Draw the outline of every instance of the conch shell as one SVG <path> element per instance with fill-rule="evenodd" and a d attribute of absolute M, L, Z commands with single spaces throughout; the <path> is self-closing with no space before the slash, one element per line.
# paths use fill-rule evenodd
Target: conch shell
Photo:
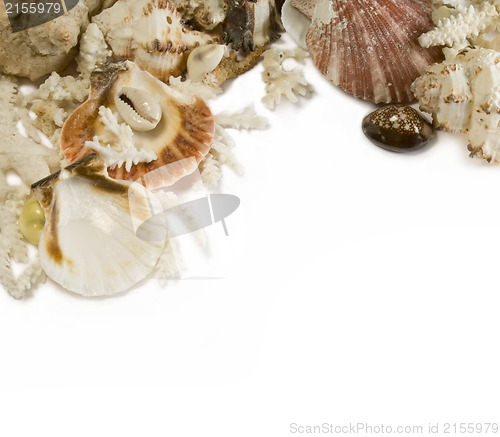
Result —
<path fill-rule="evenodd" d="M 132 61 L 111 61 L 91 75 L 91 91 L 88 100 L 73 112 L 64 125 L 61 134 L 61 148 L 69 163 L 73 163 L 93 152 L 85 146 L 85 142 L 105 133 L 105 127 L 99 117 L 99 108 L 103 105 L 122 117 L 125 122 L 136 112 L 138 122 L 142 117 L 145 129 L 136 129 L 131 125 L 135 144 L 156 154 L 157 159 L 147 163 L 143 162 L 133 165 L 128 171 L 124 166 L 108 169 L 109 177 L 134 181 L 150 173 L 160 175 L 163 167 L 178 161 L 183 164 L 170 167 L 177 169 L 179 178 L 194 171 L 201 160 L 210 150 L 215 129 L 213 115 L 204 101 L 196 97 L 186 97 L 139 68 Z M 162 177 L 153 182 L 149 177 L 147 187 L 153 188 L 164 184 Z M 144 119 L 151 116 L 151 120 Z"/>
<path fill-rule="evenodd" d="M 190 29 L 185 25 L 181 16 L 169 0 L 118 0 L 114 5 L 93 18 L 93 22 L 97 24 L 104 35 L 106 41 L 110 46 L 116 58 L 134 61 L 140 68 L 149 72 L 166 83 L 171 75 L 178 76 L 185 72 L 187 57 L 190 51 L 195 47 L 213 42 L 213 38 L 207 34 Z"/>
<path fill-rule="evenodd" d="M 421 34 L 433 28 L 431 17 L 433 7 L 430 0 L 318 0 L 312 19 L 312 24 L 306 36 L 307 46 L 317 67 L 331 82 L 357 97 L 377 103 L 409 102 L 414 100 L 410 87 L 415 78 L 422 74 L 429 65 L 442 60 L 441 49 L 436 47 L 430 49 L 422 48 L 417 39 Z"/>
<path fill-rule="evenodd" d="M 86 296 L 100 296 L 117 294 L 130 288 L 142 280 L 152 271 L 163 249 L 166 233 L 164 224 L 151 219 L 152 215 L 149 204 L 151 194 L 141 184 L 112 180 L 105 176 L 105 164 L 95 155 L 89 155 L 81 161 L 33 185 L 33 193 L 42 206 L 47 220 L 38 244 L 40 263 L 48 276 L 68 290 Z M 141 229 L 141 239 L 135 233 L 140 225 Z"/>

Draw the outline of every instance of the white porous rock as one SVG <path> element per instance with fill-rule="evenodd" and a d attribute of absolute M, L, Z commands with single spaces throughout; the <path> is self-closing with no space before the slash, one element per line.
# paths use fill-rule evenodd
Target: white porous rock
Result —
<path fill-rule="evenodd" d="M 466 49 L 458 53 L 453 60 L 449 59 L 439 64 L 430 67 L 425 74 L 417 79 L 412 85 L 412 89 L 420 104 L 422 110 L 433 114 L 434 124 L 438 127 L 454 132 L 462 132 L 468 134 L 468 146 L 471 156 L 475 156 L 485 159 L 489 162 L 498 162 L 500 147 L 500 53 L 494 50 L 481 48 L 477 49 Z"/>
<path fill-rule="evenodd" d="M 81 0 L 78 4 L 67 13 L 53 20 L 29 29 L 13 33 L 10 24 L 3 2 L 0 2 L 0 72 L 7 74 L 26 77 L 35 80 L 54 71 L 62 71 L 77 54 L 77 46 L 81 32 L 85 30 L 89 22 L 89 17 L 100 11 L 102 6 L 109 4 L 111 0 Z"/>

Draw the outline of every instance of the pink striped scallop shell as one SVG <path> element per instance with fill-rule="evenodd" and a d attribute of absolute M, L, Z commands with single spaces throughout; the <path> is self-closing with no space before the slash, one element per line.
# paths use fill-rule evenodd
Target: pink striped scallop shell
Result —
<path fill-rule="evenodd" d="M 333 83 L 354 96 L 377 103 L 411 102 L 415 100 L 411 88 L 412 82 L 425 71 L 428 66 L 443 59 L 440 47 L 422 48 L 418 42 L 418 36 L 434 27 L 431 18 L 433 7 L 430 0 L 318 0 L 306 39 L 307 45 L 316 66 Z"/>

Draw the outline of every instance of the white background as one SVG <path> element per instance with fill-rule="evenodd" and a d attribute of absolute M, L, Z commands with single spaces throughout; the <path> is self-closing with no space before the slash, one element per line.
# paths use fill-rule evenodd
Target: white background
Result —
<path fill-rule="evenodd" d="M 237 110 L 255 101 L 259 112 L 269 118 L 271 127 L 268 131 L 233 133 L 238 142 L 236 152 L 246 171 L 242 178 L 227 170 L 220 190 L 241 197 L 241 207 L 226 220 L 232 254 L 223 279 L 171 281 L 164 289 L 152 280 L 123 295 L 106 299 L 84 299 L 47 283 L 19 302 L 0 292 L 0 436 L 12 437 L 149 436 L 279 437 L 293 435 L 289 424 L 310 425 L 367 422 L 373 425 L 425 425 L 431 422 L 500 422 L 500 354 L 499 205 L 500 167 L 468 158 L 465 136 L 440 133 L 436 142 L 422 152 L 409 155 L 388 153 L 365 140 L 360 128 L 361 120 L 374 106 L 351 97 L 332 86 L 310 66 L 305 73 L 315 88 L 315 96 L 296 105 L 285 103 L 271 114 L 259 102 L 264 92 L 259 67 L 231 84 L 214 110 Z"/>

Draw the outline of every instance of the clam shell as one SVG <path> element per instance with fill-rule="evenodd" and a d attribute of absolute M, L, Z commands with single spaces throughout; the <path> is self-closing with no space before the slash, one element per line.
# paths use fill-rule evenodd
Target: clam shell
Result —
<path fill-rule="evenodd" d="M 425 49 L 420 46 L 417 39 L 420 35 L 434 27 L 430 17 L 433 9 L 431 2 L 427 0 L 319 0 L 314 11 L 311 27 L 306 37 L 306 43 L 316 66 L 331 82 L 357 97 L 377 103 L 408 102 L 415 100 L 410 88 L 415 78 L 422 74 L 430 64 L 443 60 L 440 48 Z"/>
<path fill-rule="evenodd" d="M 148 163 L 140 163 L 133 165 L 128 172 L 124 166 L 108 169 L 109 177 L 134 181 L 154 172 L 158 177 L 149 176 L 147 186 L 152 189 L 165 184 L 161 176 L 162 168 L 178 161 L 183 165 L 170 166 L 169 169 L 176 168 L 176 179 L 192 172 L 210 149 L 215 129 L 213 115 L 204 101 L 198 98 L 187 98 L 139 68 L 133 62 L 127 61 L 109 62 L 101 69 L 95 71 L 91 77 L 91 90 L 88 100 L 73 112 L 64 125 L 61 134 L 61 149 L 69 163 L 74 163 L 94 151 L 84 146 L 85 142 L 102 133 L 103 127 L 98 114 L 99 108 L 104 105 L 116 113 L 115 96 L 124 88 L 129 87 L 146 90 L 149 94 L 157 98 L 162 112 L 161 120 L 153 130 L 143 132 L 134 130 L 134 143 L 145 149 L 156 153 L 157 159 Z"/>
<path fill-rule="evenodd" d="M 49 277 L 68 290 L 86 296 L 112 295 L 126 290 L 145 278 L 153 269 L 163 249 L 166 233 L 164 224 L 151 220 L 152 214 L 148 203 L 151 194 L 142 185 L 123 181 L 114 181 L 104 175 L 104 163 L 95 155 L 90 155 L 78 163 L 34 185 L 32 190 L 44 209 L 47 221 L 42 232 L 38 248 L 41 265 Z M 136 237 L 136 229 L 141 225 L 141 233 L 148 236 L 147 240 Z"/>

